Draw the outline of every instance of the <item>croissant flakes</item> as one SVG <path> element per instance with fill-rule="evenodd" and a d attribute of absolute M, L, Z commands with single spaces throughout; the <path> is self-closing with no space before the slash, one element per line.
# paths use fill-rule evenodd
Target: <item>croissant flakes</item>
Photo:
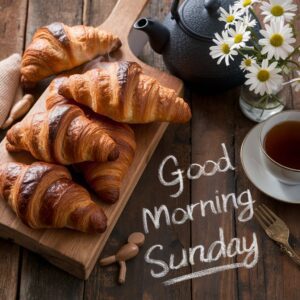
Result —
<path fill-rule="evenodd" d="M 107 219 L 101 208 L 91 200 L 89 193 L 82 187 L 72 182 L 70 172 L 64 167 L 40 162 L 36 162 L 30 165 L 26 165 L 21 163 L 15 163 L 11 162 L 0 165 L 0 196 L 5 199 L 11 208 L 24 223 L 33 228 L 61 228 L 65 227 L 85 232 L 104 232 L 107 225 Z"/>
<path fill-rule="evenodd" d="M 21 81 L 26 87 L 34 86 L 36 82 L 47 77 L 61 72 L 65 70 L 69 70 L 86 62 L 94 58 L 99 55 L 103 55 L 115 50 L 121 46 L 121 42 L 117 36 L 97 28 L 81 25 L 70 27 L 62 23 L 56 22 L 37 30 L 33 37 L 33 40 L 24 53 L 22 60 L 21 73 Z"/>
<path fill-rule="evenodd" d="M 11 152 L 18 152 L 24 150 L 29 152 L 37 159 L 47 162 L 57 162 L 66 165 L 86 161 L 102 161 L 115 160 L 119 155 L 119 151 L 115 142 L 94 122 L 86 118 L 82 110 L 74 105 L 62 105 L 54 107 L 47 112 L 37 113 L 29 115 L 20 122 L 14 125 L 7 133 L 7 150 Z"/>
<path fill-rule="evenodd" d="M 108 117 L 118 122 L 133 123 L 146 123 L 156 121 L 163 121 L 180 123 L 189 121 L 191 117 L 191 112 L 187 103 L 181 98 L 177 96 L 175 91 L 160 85 L 157 80 L 142 73 L 141 66 L 134 62 L 119 61 L 112 63 L 100 63 L 101 68 L 91 70 L 81 75 L 77 74 L 65 79 L 59 88 L 59 93 L 69 99 L 73 99 L 77 102 L 90 107 L 94 112 Z"/>
<path fill-rule="evenodd" d="M 88 184 L 96 193 L 100 199 L 108 203 L 113 203 L 119 200 L 121 184 L 133 160 L 136 147 L 135 136 L 133 131 L 129 125 L 116 122 L 102 116 L 98 115 L 87 108 L 83 108 L 87 118 L 88 118 L 94 122 L 107 134 L 115 141 L 118 147 L 120 155 L 115 161 L 101 162 L 85 162 L 75 165 L 76 169 L 83 173 L 85 179 Z M 52 81 L 49 88 L 49 94 L 46 100 L 46 108 L 51 109 L 56 106 L 67 104 L 75 106 L 76 102 L 72 102 L 69 100 L 58 94 L 58 88 L 66 77 L 59 77 Z"/>

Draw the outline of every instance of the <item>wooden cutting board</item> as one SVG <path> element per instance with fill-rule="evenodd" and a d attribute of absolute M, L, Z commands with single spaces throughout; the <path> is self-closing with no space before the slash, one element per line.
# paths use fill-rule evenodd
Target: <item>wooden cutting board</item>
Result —
<path fill-rule="evenodd" d="M 105 233 L 101 234 L 86 234 L 66 229 L 60 230 L 34 230 L 29 228 L 20 221 L 4 201 L 0 201 L 0 236 L 4 238 L 10 239 L 23 246 L 31 250 L 40 254 L 53 264 L 77 277 L 84 279 L 88 278 L 107 240 L 137 183 L 168 125 L 165 123 L 152 123 L 154 124 L 140 125 L 136 126 L 135 129 L 137 144 L 137 149 L 134 161 L 125 179 L 122 187 L 120 200 L 115 205 L 105 205 L 101 203 L 108 218 L 108 227 Z M 156 78 L 165 86 L 175 89 L 178 94 L 182 92 L 183 88 L 182 82 L 178 79 L 168 74 L 164 73 L 145 64 L 138 59 L 133 53 L 128 42 L 128 37 L 134 22 L 142 11 L 148 0 L 119 0 L 108 19 L 99 28 L 107 30 L 119 36 L 123 44 L 122 49 L 113 54 L 113 59 L 135 61 L 141 64 L 145 73 Z M 28 154 L 24 153 L 20 153 L 12 155 L 7 152 L 5 146 L 5 138 L 0 145 L 0 162 L 15 161 L 29 163 L 33 161 L 32 157 Z M 45 100 L 49 91 L 46 90 L 28 114 L 45 110 Z M 139 40 L 131 41 L 132 48 L 139 48 Z M 132 227 L 132 232 L 136 229 Z"/>

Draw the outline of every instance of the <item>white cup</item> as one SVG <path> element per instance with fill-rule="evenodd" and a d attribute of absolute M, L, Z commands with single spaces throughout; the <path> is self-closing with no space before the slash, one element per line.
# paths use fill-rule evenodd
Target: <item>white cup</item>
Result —
<path fill-rule="evenodd" d="M 300 184 L 300 169 L 294 169 L 283 165 L 279 163 L 270 157 L 267 153 L 264 147 L 264 141 L 267 134 L 273 127 L 277 125 L 286 121 L 300 121 L 300 111 L 294 110 L 289 111 L 285 111 L 277 114 L 266 120 L 263 124 L 261 128 L 260 137 L 260 146 L 264 163 L 267 168 L 277 179 L 283 183 L 290 185 L 295 185 Z"/>

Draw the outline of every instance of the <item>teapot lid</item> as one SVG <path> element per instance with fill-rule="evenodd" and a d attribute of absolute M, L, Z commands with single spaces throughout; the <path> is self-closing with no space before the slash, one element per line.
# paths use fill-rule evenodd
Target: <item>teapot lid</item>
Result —
<path fill-rule="evenodd" d="M 215 32 L 221 32 L 224 27 L 224 24 L 218 20 L 219 16 L 218 10 L 221 4 L 221 0 L 186 0 L 181 6 L 178 13 L 177 12 L 177 17 L 174 17 L 178 23 L 186 33 L 191 35 L 196 38 L 205 38 L 212 39 Z M 226 1 L 225 1 L 225 6 L 227 5 Z M 228 7 L 225 7 L 227 10 Z"/>

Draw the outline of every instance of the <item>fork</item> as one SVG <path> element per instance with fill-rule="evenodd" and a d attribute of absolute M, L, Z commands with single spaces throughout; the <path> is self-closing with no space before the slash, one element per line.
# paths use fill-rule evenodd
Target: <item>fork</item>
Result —
<path fill-rule="evenodd" d="M 296 253 L 289 243 L 289 230 L 286 224 L 273 212 L 265 205 L 263 204 L 255 208 L 254 215 L 257 220 L 263 228 L 268 236 L 273 240 L 279 244 L 281 250 L 291 258 L 296 264 L 300 266 L 300 257 Z"/>

